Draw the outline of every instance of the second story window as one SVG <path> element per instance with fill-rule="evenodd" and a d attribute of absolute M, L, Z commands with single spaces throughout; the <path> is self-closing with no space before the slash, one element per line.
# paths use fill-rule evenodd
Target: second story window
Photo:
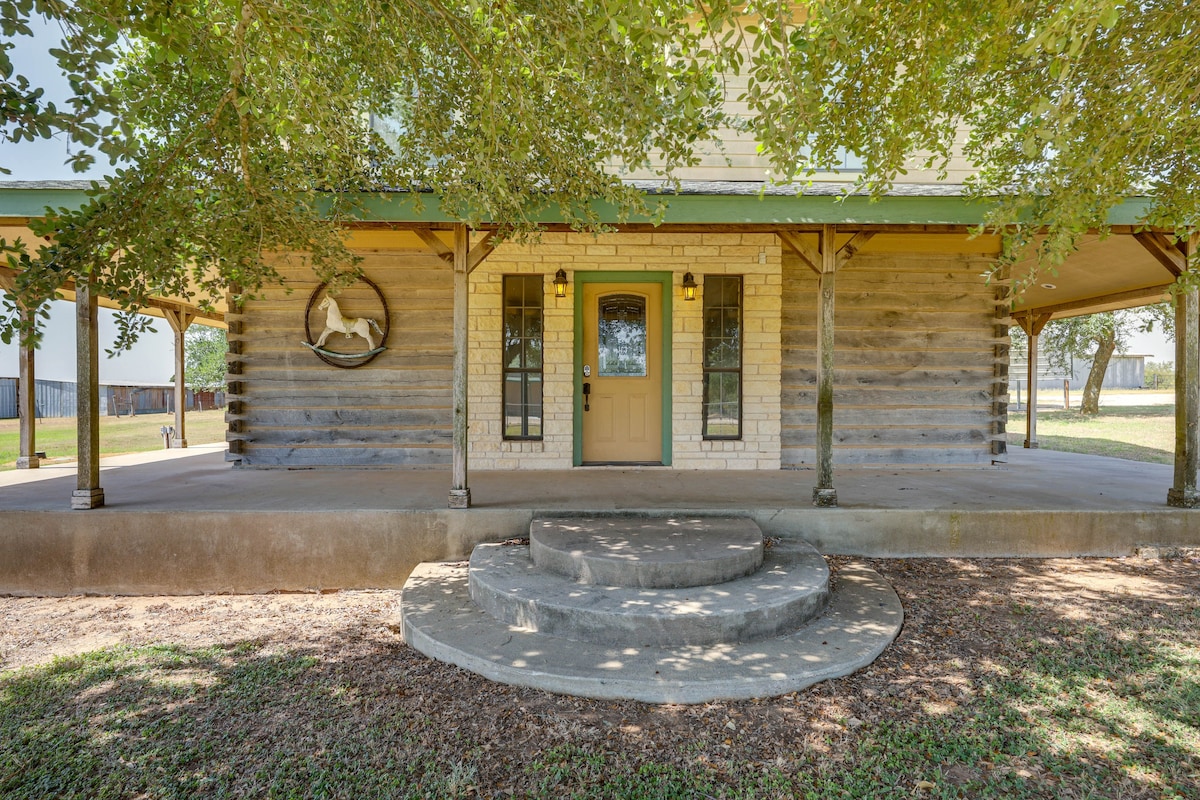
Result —
<path fill-rule="evenodd" d="M 512 275 L 503 277 L 503 365 L 502 388 L 503 438 L 517 440 L 541 440 L 543 433 L 543 395 L 542 391 L 543 341 L 543 277 L 539 275 Z"/>

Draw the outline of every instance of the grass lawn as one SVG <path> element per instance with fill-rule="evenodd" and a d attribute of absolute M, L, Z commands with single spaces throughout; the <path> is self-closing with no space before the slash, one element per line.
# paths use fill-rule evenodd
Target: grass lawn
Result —
<path fill-rule="evenodd" d="M 162 449 L 163 443 L 160 427 L 174 425 L 174 414 L 147 414 L 147 415 L 116 417 L 106 416 L 100 418 L 100 446 L 102 456 Z M 76 422 L 74 418 L 37 419 L 36 440 L 37 450 L 46 452 L 50 462 L 74 460 L 77 452 Z M 226 427 L 223 409 L 189 413 L 185 419 L 188 444 L 201 444 L 224 441 Z M 19 452 L 19 424 L 17 419 L 0 420 L 0 470 L 14 469 Z"/>
<path fill-rule="evenodd" d="M 1174 462 L 1174 405 L 1103 406 L 1097 416 L 1083 416 L 1075 410 L 1039 410 L 1037 418 L 1037 439 L 1042 449 L 1112 457 L 1169 465 Z M 1026 413 L 1010 413 L 1007 426 L 1009 447 L 1020 448 L 1025 438 Z"/>
<path fill-rule="evenodd" d="M 398 639 L 394 593 L 191 598 L 0 598 L 0 632 L 0 798 L 126 797 L 451 798 L 814 798 L 1134 798 L 1178 800 L 1200 796 L 1200 560 L 1183 558 L 1168 562 L 1105 559 L 1021 560 L 918 559 L 871 562 L 895 584 L 907 611 L 902 635 L 874 664 L 851 676 L 777 698 L 679 707 L 576 698 L 500 685 L 417 654 Z M 5 670 L 3 664 L 39 638 L 60 657 Z M 87 646 L 98 639 L 127 643 L 98 651 Z M 84 648 L 63 649 L 73 636 Z"/>

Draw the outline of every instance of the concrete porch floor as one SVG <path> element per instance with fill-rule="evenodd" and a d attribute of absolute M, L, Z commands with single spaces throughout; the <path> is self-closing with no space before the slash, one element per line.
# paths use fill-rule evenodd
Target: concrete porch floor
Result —
<path fill-rule="evenodd" d="M 106 493 L 106 508 L 98 511 L 262 511 L 445 510 L 450 480 L 450 468 L 417 470 L 319 469 L 234 470 L 223 461 L 223 445 L 202 445 L 189 448 L 113 457 L 103 460 L 101 481 Z M 1170 466 L 1041 450 L 1016 449 L 1008 454 L 1006 464 L 976 468 L 842 468 L 834 472 L 841 509 L 912 510 L 1035 510 L 1124 511 L 1164 509 L 1173 474 Z M 809 507 L 815 474 L 812 470 L 750 471 L 678 471 L 667 468 L 584 467 L 569 470 L 471 471 L 470 478 L 474 509 L 523 509 L 587 511 L 664 510 L 738 510 Z M 75 479 L 74 463 L 0 473 L 0 511 L 67 511 Z"/>
<path fill-rule="evenodd" d="M 101 477 L 108 505 L 93 511 L 69 511 L 75 477 L 73 464 L 0 474 L 0 594 L 248 592 L 329 588 L 401 587 L 417 562 L 464 558 L 476 543 L 526 535 L 534 514 L 627 512 L 651 515 L 744 515 L 753 518 L 768 535 L 804 538 L 824 553 L 875 556 L 987 556 L 1128 555 L 1141 545 L 1200 546 L 1200 511 L 1166 507 L 1172 467 L 1040 450 L 1010 452 L 1008 464 L 985 468 L 907 469 L 842 469 L 835 472 L 840 508 L 812 508 L 813 471 L 678 471 L 660 468 L 581 468 L 572 470 L 470 473 L 474 507 L 464 512 L 446 509 L 451 470 L 232 470 L 223 460 L 223 446 L 200 447 L 107 459 Z"/>

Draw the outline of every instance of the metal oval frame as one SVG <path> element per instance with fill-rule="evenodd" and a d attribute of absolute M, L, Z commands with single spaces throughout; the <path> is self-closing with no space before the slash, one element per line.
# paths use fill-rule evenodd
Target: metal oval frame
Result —
<path fill-rule="evenodd" d="M 331 366 L 346 369 L 358 368 L 367 365 L 376 358 L 384 347 L 390 332 L 390 311 L 385 297 L 378 285 L 365 276 L 360 275 L 356 280 L 367 284 L 376 294 L 383 308 L 384 320 L 381 339 L 375 351 L 359 360 L 349 363 L 328 357 L 312 346 L 313 339 L 310 328 L 309 320 L 312 308 L 317 298 L 328 285 L 328 281 L 320 283 L 310 296 L 305 311 L 305 331 L 307 343 L 314 354 L 322 361 Z"/>

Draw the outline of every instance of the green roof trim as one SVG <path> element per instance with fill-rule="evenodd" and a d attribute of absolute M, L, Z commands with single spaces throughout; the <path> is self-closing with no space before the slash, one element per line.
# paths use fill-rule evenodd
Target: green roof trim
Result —
<path fill-rule="evenodd" d="M 47 208 L 78 208 L 86 202 L 87 196 L 84 190 L 75 188 L 65 189 L 0 187 L 0 217 L 43 217 Z"/>
<path fill-rule="evenodd" d="M 810 195 L 708 194 L 689 193 L 677 195 L 655 195 L 668 206 L 662 224 L 753 224 L 776 225 L 800 224 L 941 225 L 972 225 L 981 223 L 988 208 L 988 203 L 955 196 L 891 195 L 875 200 L 865 196 Z M 78 207 L 86 201 L 86 193 L 82 187 L 54 188 L 0 184 L 0 217 L 41 217 L 47 208 Z M 417 212 L 412 194 L 398 193 L 364 193 L 358 196 L 364 221 L 445 223 L 460 221 L 442 212 L 435 198 L 426 195 L 421 210 Z M 1130 198 L 1109 212 L 1108 223 L 1116 225 L 1137 225 L 1149 204 L 1147 198 Z M 600 204 L 596 206 L 604 221 L 615 223 L 617 218 L 614 208 Z M 562 222 L 556 210 L 550 207 L 541 220 L 547 223 Z M 629 222 L 647 222 L 645 218 Z"/>

